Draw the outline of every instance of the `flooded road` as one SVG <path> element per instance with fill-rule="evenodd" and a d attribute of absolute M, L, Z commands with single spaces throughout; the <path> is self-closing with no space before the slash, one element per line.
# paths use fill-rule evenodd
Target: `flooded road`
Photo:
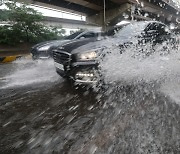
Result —
<path fill-rule="evenodd" d="M 68 153 L 72 154 L 79 153 L 85 154 L 114 153 L 130 154 L 143 153 L 149 153 L 175 154 L 180 153 L 180 84 L 179 69 L 178 65 L 173 65 L 173 69 L 177 67 L 176 71 L 171 71 L 174 77 L 170 76 L 172 80 L 153 81 L 148 75 L 148 82 L 142 79 L 135 82 L 129 82 L 133 78 L 128 73 L 129 80 L 125 81 L 122 75 L 123 82 L 114 82 L 108 85 L 103 89 L 98 92 L 78 90 L 73 89 L 67 82 L 56 74 L 52 60 L 42 61 L 20 60 L 10 64 L 0 65 L 1 72 L 0 77 L 0 153 L 5 154 L 35 154 L 57 154 Z M 134 69 L 135 65 L 128 65 Z M 115 75 L 113 81 L 118 80 Z M 107 80 L 109 80 L 108 72 L 107 74 Z M 130 72 L 126 71 L 123 75 Z M 143 79 L 145 78 L 143 73 Z M 117 76 L 120 77 L 119 73 Z"/>

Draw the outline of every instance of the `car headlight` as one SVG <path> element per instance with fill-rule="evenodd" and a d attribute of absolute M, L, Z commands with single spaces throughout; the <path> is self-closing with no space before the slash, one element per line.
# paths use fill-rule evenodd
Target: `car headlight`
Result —
<path fill-rule="evenodd" d="M 37 50 L 42 51 L 47 50 L 51 47 L 48 45 L 41 47 Z"/>
<path fill-rule="evenodd" d="M 88 60 L 95 60 L 97 57 L 97 52 L 95 51 L 88 51 L 90 52 L 82 53 L 78 54 L 77 57 L 78 60 L 83 60 L 81 61 Z"/>

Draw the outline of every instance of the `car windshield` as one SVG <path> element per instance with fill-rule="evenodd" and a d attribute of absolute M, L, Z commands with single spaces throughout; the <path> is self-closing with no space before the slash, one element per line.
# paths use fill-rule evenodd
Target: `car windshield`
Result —
<path fill-rule="evenodd" d="M 74 39 L 84 31 L 79 31 L 77 32 L 76 32 L 64 38 L 65 39 L 69 40 Z"/>
<path fill-rule="evenodd" d="M 116 37 L 120 37 L 118 36 L 123 37 L 131 37 L 135 36 L 140 35 L 147 25 L 147 23 L 145 22 L 139 22 L 135 23 L 132 23 L 124 27 L 113 36 Z"/>
<path fill-rule="evenodd" d="M 118 26 L 115 26 L 110 28 L 105 32 L 103 33 L 107 36 L 113 36 L 114 35 L 124 27 L 128 25 L 129 23 L 121 25 Z"/>

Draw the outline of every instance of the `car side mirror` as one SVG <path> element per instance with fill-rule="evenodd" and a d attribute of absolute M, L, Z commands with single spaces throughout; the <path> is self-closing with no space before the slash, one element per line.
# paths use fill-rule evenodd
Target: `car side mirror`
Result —
<path fill-rule="evenodd" d="M 83 36 L 81 37 L 80 38 L 80 39 L 84 39 L 86 37 Z"/>

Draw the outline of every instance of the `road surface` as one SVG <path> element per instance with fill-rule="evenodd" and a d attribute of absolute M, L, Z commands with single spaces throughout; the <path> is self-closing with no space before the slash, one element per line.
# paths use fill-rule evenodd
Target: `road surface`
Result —
<path fill-rule="evenodd" d="M 112 83 L 102 90 L 97 92 L 73 89 L 67 82 L 56 74 L 52 60 L 39 61 L 25 60 L 19 60 L 10 64 L 6 64 L 0 65 L 0 144 L 0 153 L 5 154 L 57 154 L 68 153 L 73 154 L 80 153 L 84 154 L 91 153 L 91 154 L 98 153 L 120 153 L 124 154 L 149 153 L 175 154 L 180 153 L 180 96 L 179 94 L 180 90 L 179 77 L 175 76 L 177 80 L 166 82 L 143 82 L 120 82 Z"/>

